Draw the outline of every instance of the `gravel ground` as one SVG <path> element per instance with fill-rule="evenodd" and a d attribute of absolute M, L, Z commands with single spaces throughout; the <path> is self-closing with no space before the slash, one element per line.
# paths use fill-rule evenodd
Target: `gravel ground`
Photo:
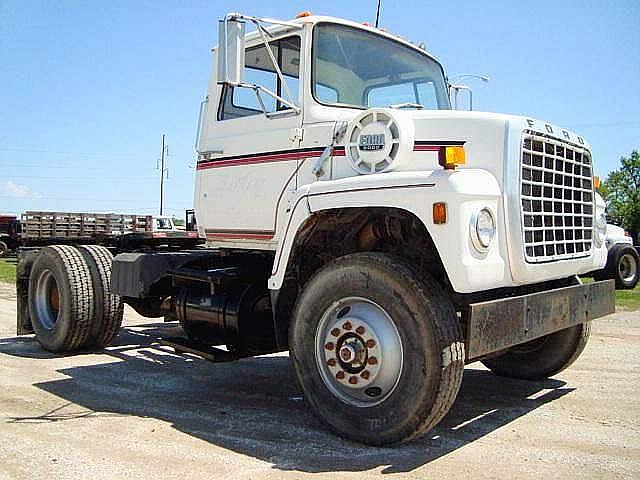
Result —
<path fill-rule="evenodd" d="M 42 350 L 31 337 L 15 338 L 15 294 L 12 285 L 0 284 L 0 478 L 68 478 L 87 479 L 140 478 L 225 479 L 299 478 L 312 474 L 316 478 L 354 477 L 360 480 L 385 474 L 407 478 L 640 478 L 640 312 L 622 312 L 594 322 L 592 337 L 583 355 L 570 369 L 543 383 L 500 379 L 476 364 L 468 366 L 458 400 L 441 425 L 420 439 L 400 447 L 386 449 L 365 447 L 336 438 L 311 414 L 292 378 L 288 357 L 282 354 L 216 365 L 191 357 L 175 355 L 155 341 L 160 333 L 171 334 L 171 328 L 127 311 L 126 324 L 114 346 L 104 351 L 57 357 Z"/>

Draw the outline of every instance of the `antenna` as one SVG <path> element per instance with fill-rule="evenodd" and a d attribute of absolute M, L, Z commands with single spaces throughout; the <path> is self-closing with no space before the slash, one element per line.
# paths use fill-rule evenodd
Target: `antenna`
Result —
<path fill-rule="evenodd" d="M 375 27 L 378 28 L 379 24 L 379 20 L 381 4 L 381 0 L 378 0 L 377 3 L 377 9 L 376 16 Z"/>

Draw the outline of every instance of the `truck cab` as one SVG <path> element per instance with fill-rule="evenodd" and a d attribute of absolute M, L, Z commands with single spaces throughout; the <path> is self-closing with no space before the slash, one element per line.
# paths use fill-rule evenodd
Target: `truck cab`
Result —
<path fill-rule="evenodd" d="M 451 110 L 445 68 L 423 48 L 390 33 L 369 26 L 331 17 L 308 16 L 270 27 L 266 40 L 260 30 L 247 35 L 243 51 L 243 87 L 219 78 L 220 49 L 213 49 L 213 68 L 201 124 L 194 203 L 202 231 L 212 247 L 276 250 L 278 259 L 268 286 L 274 290 L 281 287 L 292 246 L 289 241 L 314 215 L 344 208 L 392 208 L 418 218 L 433 242 L 452 288 L 460 293 L 523 285 L 589 272 L 606 260 L 604 211 L 596 211 L 593 197 L 592 162 L 589 143 L 576 133 L 550 123 L 522 116 Z M 447 221 L 433 219 L 434 204 L 444 204 Z M 251 84 L 267 87 L 276 96 L 256 95 Z M 279 98 L 289 93 L 291 101 L 285 105 Z M 268 54 L 265 39 L 276 62 Z"/>

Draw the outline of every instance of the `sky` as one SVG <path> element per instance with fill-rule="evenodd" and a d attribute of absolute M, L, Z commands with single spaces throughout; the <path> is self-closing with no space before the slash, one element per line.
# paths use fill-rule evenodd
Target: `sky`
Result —
<path fill-rule="evenodd" d="M 199 104 L 205 94 L 210 70 L 210 49 L 217 41 L 217 21 L 230 11 L 289 20 L 302 10 L 373 23 L 377 0 L 268 1 L 68 0 L 0 0 L 0 213 L 18 213 L 28 210 L 88 211 L 157 214 L 159 202 L 159 172 L 157 168 L 162 133 L 167 135 L 168 150 L 165 213 L 180 217 L 193 205 L 194 147 Z M 619 158 L 640 146 L 640 0 L 589 1 L 583 0 L 521 2 L 462 0 L 453 2 L 382 0 L 381 26 L 412 41 L 425 43 L 429 51 L 442 61 L 449 76 L 464 73 L 486 74 L 492 79 L 486 84 L 472 80 L 475 110 L 527 115 L 575 130 L 591 142 L 596 172 L 602 178 L 618 166 Z"/>

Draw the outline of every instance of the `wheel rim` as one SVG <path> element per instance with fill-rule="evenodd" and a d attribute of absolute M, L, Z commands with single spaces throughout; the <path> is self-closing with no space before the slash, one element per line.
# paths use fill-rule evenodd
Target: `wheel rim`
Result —
<path fill-rule="evenodd" d="M 367 299 L 356 297 L 347 297 L 336 302 L 325 311 L 318 325 L 316 333 L 316 362 L 324 383 L 334 395 L 347 404 L 360 407 L 369 407 L 379 404 L 391 395 L 398 383 L 402 369 L 403 359 L 402 343 L 397 329 L 392 319 L 382 307 Z"/>
<path fill-rule="evenodd" d="M 637 266 L 635 260 L 632 255 L 627 253 L 621 256 L 619 263 L 619 268 L 620 276 L 625 282 L 629 282 L 634 280 L 636 276 L 637 272 Z"/>
<path fill-rule="evenodd" d="M 58 318 L 60 306 L 60 299 L 59 292 L 56 280 L 53 274 L 50 270 L 44 270 L 40 275 L 37 280 L 35 300 L 35 305 L 39 321 L 45 329 L 50 330 L 54 328 Z"/>

